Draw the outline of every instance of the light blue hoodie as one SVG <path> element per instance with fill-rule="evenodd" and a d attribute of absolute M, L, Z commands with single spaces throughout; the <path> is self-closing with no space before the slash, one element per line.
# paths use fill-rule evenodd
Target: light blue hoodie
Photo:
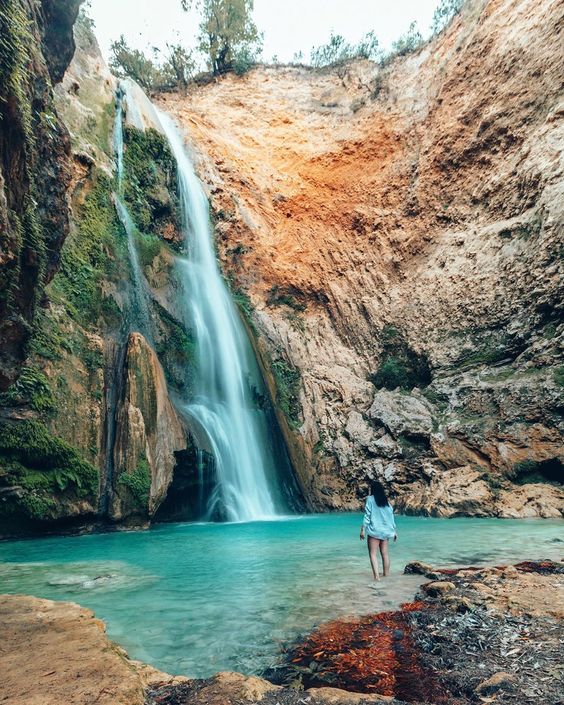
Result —
<path fill-rule="evenodd" d="M 371 494 L 366 501 L 363 524 L 366 532 L 369 536 L 380 539 L 392 539 L 396 533 L 396 526 L 392 507 L 389 504 L 384 507 L 379 507 L 376 503 L 374 498 Z"/>

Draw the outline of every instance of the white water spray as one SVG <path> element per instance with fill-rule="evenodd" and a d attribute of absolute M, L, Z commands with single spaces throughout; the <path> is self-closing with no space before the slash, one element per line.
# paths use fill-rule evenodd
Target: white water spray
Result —
<path fill-rule="evenodd" d="M 254 381 L 260 378 L 260 373 L 242 322 L 220 273 L 214 251 L 207 198 L 188 158 L 181 136 L 168 116 L 159 114 L 160 120 L 177 163 L 180 201 L 188 258 L 177 262 L 185 288 L 187 301 L 188 325 L 192 328 L 197 344 L 197 377 L 195 399 L 185 408 L 215 459 L 217 481 L 216 488 L 208 503 L 209 516 L 221 513 L 234 522 L 272 517 L 283 509 L 276 495 L 276 463 L 272 432 L 264 412 L 257 403 L 257 390 L 252 388 Z"/>

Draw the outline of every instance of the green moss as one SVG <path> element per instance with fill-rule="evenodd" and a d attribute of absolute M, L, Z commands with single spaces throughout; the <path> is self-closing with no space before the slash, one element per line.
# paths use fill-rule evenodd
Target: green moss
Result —
<path fill-rule="evenodd" d="M 151 472 L 146 457 L 141 457 L 134 471 L 130 473 L 126 472 L 122 473 L 119 478 L 119 484 L 128 488 L 139 508 L 146 508 L 149 500 L 151 484 Z"/>
<path fill-rule="evenodd" d="M 65 350 L 70 352 L 67 339 L 60 331 L 58 325 L 48 315 L 45 311 L 40 311 L 36 317 L 34 323 L 34 328 L 30 342 L 29 349 L 30 353 L 48 360 L 60 360 L 62 356 L 61 351 Z"/>
<path fill-rule="evenodd" d="M 160 323 L 160 336 L 156 344 L 155 348 L 160 361 L 163 366 L 168 384 L 177 390 L 183 390 L 183 394 L 189 395 L 194 383 L 196 372 L 196 344 L 191 331 L 184 328 L 182 324 L 178 321 L 164 308 L 154 301 Z"/>
<path fill-rule="evenodd" d="M 55 406 L 55 399 L 50 385 L 47 379 L 42 372 L 35 367 L 31 366 L 24 366 L 21 371 L 18 380 L 10 387 L 6 393 L 0 395 L 0 403 L 11 406 L 29 405 L 33 409 L 39 412 L 48 412 L 54 410 Z"/>
<path fill-rule="evenodd" d="M 160 254 L 163 247 L 163 243 L 156 236 L 144 234 L 137 230 L 135 239 L 136 247 L 139 257 L 140 264 L 144 267 L 152 265 L 154 259 Z"/>
<path fill-rule="evenodd" d="M 168 353 L 172 354 L 177 360 L 185 364 L 195 364 L 196 348 L 195 341 L 190 333 L 185 330 L 178 321 L 171 316 L 164 308 L 159 306 L 159 316 L 162 322 L 166 325 L 167 331 L 167 335 L 158 343 L 156 347 L 159 357 L 164 356 Z"/>
<path fill-rule="evenodd" d="M 177 179 L 176 162 L 165 138 L 153 128 L 141 131 L 131 126 L 124 126 L 124 175 L 124 198 L 131 214 L 138 228 L 145 233 L 152 233 L 159 230 L 167 221 L 177 226 L 180 221 L 178 204 L 176 195 L 177 189 Z"/>
<path fill-rule="evenodd" d="M 556 384 L 562 387 L 564 387 L 564 366 L 558 366 L 553 372 L 553 378 Z"/>
<path fill-rule="evenodd" d="M 499 362 L 507 357 L 506 349 L 493 347 L 485 347 L 467 356 L 462 360 L 460 365 L 463 369 L 483 365 L 489 365 Z"/>
<path fill-rule="evenodd" d="M 31 85 L 34 78 L 30 71 L 33 59 L 32 52 L 36 42 L 30 30 L 30 23 L 22 4 L 16 0 L 7 0 L 0 7 L 0 82 L 3 98 L 0 104 L 0 120 L 5 119 L 2 103 L 11 104 L 9 116 L 12 139 L 23 142 L 22 156 L 27 190 L 24 185 L 21 205 L 17 212 L 9 210 L 10 234 L 2 233 L 3 247 L 8 236 L 12 239 L 11 249 L 19 254 L 26 251 L 33 253 L 33 259 L 37 264 L 37 286 L 33 287 L 33 299 L 30 303 L 33 309 L 41 293 L 46 260 L 44 233 L 37 216 L 37 202 L 34 175 L 37 155 L 35 136 L 37 124 L 42 120 L 41 114 L 32 112 Z M 19 285 L 21 267 L 19 261 L 16 266 L 7 267 L 0 282 L 4 301 L 9 300 Z"/>
<path fill-rule="evenodd" d="M 82 459 L 78 451 L 60 438 L 53 436 L 42 423 L 31 419 L 16 423 L 0 423 L 0 485 L 7 487 L 19 487 L 20 491 L 13 493 L 13 500 L 3 502 L 1 511 L 5 514 L 22 514 L 31 519 L 49 519 L 55 516 L 57 501 L 64 497 L 70 500 L 82 498 L 94 502 L 98 494 L 99 472 L 94 466 Z"/>
<path fill-rule="evenodd" d="M 428 388 L 423 391 L 423 395 L 434 405 L 439 408 L 440 411 L 443 412 L 448 408 L 449 404 L 449 400 L 447 394 L 442 394 L 433 389 Z"/>
<path fill-rule="evenodd" d="M 72 318 L 84 326 L 98 323 L 99 319 L 110 314 L 108 323 L 115 322 L 115 307 L 109 312 L 107 297 L 103 291 L 105 283 L 109 280 L 118 280 L 123 277 L 123 267 L 122 262 L 126 261 L 124 235 L 122 227 L 117 218 L 111 196 L 111 182 L 101 171 L 97 176 L 93 188 L 78 211 L 77 224 L 76 229 L 67 240 L 63 248 L 60 269 L 53 280 L 52 291 L 61 298 Z"/>
<path fill-rule="evenodd" d="M 430 368 L 426 357 L 413 351 L 407 343 L 401 331 L 390 325 L 385 325 L 380 334 L 380 341 L 382 348 L 382 363 L 376 372 L 369 376 L 369 380 L 378 388 L 386 388 L 391 390 L 399 388 L 408 390 L 414 387 L 427 387 L 432 380 Z"/>
<path fill-rule="evenodd" d="M 276 398 L 277 404 L 287 419 L 292 428 L 297 429 L 301 424 L 301 414 L 302 412 L 300 400 L 301 373 L 297 368 L 290 366 L 285 360 L 280 359 L 272 362 L 271 368 L 275 379 L 277 391 Z"/>
<path fill-rule="evenodd" d="M 243 315 L 245 320 L 252 332 L 256 335 L 257 333 L 256 327 L 253 318 L 254 307 L 250 298 L 244 291 L 231 289 L 231 293 L 232 299 Z"/>
<path fill-rule="evenodd" d="M 313 452 L 318 455 L 322 457 L 326 454 L 326 449 L 324 441 L 320 438 L 315 444 L 313 447 Z"/>

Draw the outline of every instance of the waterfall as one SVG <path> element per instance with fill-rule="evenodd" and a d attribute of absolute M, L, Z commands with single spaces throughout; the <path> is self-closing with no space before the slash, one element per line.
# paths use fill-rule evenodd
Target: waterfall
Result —
<path fill-rule="evenodd" d="M 243 324 L 222 277 L 216 260 L 207 199 L 187 155 L 181 136 L 168 116 L 159 113 L 160 120 L 177 163 L 181 212 L 188 258 L 176 261 L 185 290 L 187 325 L 195 335 L 197 352 L 197 379 L 194 397 L 186 404 L 185 410 L 191 419 L 196 437 L 200 437 L 215 460 L 216 487 L 208 501 L 207 512 L 209 518 L 220 517 L 233 521 L 245 521 L 271 517 L 287 510 L 279 489 L 285 475 L 292 476 L 285 449 L 281 455 L 272 421 L 261 407 L 260 399 L 265 398 L 263 381 Z"/>
<path fill-rule="evenodd" d="M 114 151 L 116 160 L 117 184 L 117 192 L 113 194 L 118 217 L 126 232 L 127 240 L 128 255 L 132 273 L 133 295 L 133 306 L 131 311 L 133 323 L 148 340 L 152 340 L 150 312 L 150 298 L 142 271 L 135 241 L 137 229 L 125 203 L 123 197 L 124 155 L 123 120 L 123 103 L 124 93 L 120 87 L 117 94 L 117 104 L 114 125 Z"/>

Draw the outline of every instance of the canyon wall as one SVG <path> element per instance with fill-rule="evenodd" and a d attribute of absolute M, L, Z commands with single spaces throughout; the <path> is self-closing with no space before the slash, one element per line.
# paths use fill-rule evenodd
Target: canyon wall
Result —
<path fill-rule="evenodd" d="M 172 480 L 177 452 L 193 452 L 188 431 L 169 398 L 191 384 L 193 344 L 181 324 L 175 287 L 174 254 L 179 246 L 175 164 L 164 138 L 154 130 L 141 130 L 126 120 L 123 197 L 137 224 L 134 236 L 149 297 L 147 329 L 140 333 L 126 233 L 116 213 L 113 135 L 118 84 L 104 63 L 87 17 L 82 13 L 72 34 L 78 3 L 43 3 L 41 9 L 16 0 L 10 4 L 19 19 L 34 29 L 19 67 L 29 79 L 30 90 L 42 86 L 42 105 L 35 94 L 23 92 L 21 81 L 0 108 L 10 110 L 41 115 L 42 124 L 32 126 L 33 138 L 22 128 L 19 141 L 13 136 L 19 122 L 0 120 L 4 169 L 0 192 L 0 215 L 13 228 L 3 232 L 2 276 L 6 278 L 0 318 L 2 393 L 0 397 L 0 536 L 115 524 L 146 525 L 158 509 Z M 27 244 L 31 222 L 46 241 Z M 0 68 L 11 66 L 1 55 Z M 26 173 L 13 172 L 14 163 Z"/>
<path fill-rule="evenodd" d="M 562 487 L 562 243 L 564 215 L 562 55 L 563 5 L 551 0 L 471 0 L 446 30 L 419 50 L 382 67 L 364 60 L 320 70 L 296 66 L 258 68 L 243 77 L 230 76 L 193 90 L 189 96 L 163 95 L 159 102 L 185 129 L 199 174 L 210 193 L 222 266 L 256 334 L 256 343 L 275 388 L 282 425 L 308 496 L 316 509 L 356 509 L 371 476 L 384 479 L 399 510 L 436 515 L 560 516 L 564 505 Z"/>
<path fill-rule="evenodd" d="M 221 266 L 246 323 L 310 509 L 358 509 L 370 477 L 382 478 L 400 511 L 437 515 L 560 516 L 562 511 L 562 248 L 564 213 L 563 105 L 561 44 L 564 9 L 551 0 L 470 0 L 446 31 L 417 51 L 381 65 L 361 60 L 318 70 L 299 66 L 258 67 L 243 77 L 230 76 L 192 89 L 188 95 L 163 94 L 159 100 L 185 130 L 194 161 L 210 197 Z M 10 41 L 0 43 L 0 68 L 4 100 L 0 101 L 0 285 L 0 535 L 113 524 L 146 525 L 154 517 L 184 519 L 194 513 L 200 470 L 210 471 L 210 459 L 198 456 L 188 429 L 172 400 L 190 397 L 196 375 L 194 341 L 185 325 L 175 259 L 181 250 L 175 162 L 140 89 L 128 82 L 125 106 L 123 199 L 136 226 L 133 235 L 147 298 L 147 316 L 139 312 L 127 235 L 115 209 L 117 186 L 113 137 L 118 83 L 104 64 L 87 18 L 82 14 L 72 34 L 79 3 L 9 1 L 0 11 L 0 26 Z"/>

